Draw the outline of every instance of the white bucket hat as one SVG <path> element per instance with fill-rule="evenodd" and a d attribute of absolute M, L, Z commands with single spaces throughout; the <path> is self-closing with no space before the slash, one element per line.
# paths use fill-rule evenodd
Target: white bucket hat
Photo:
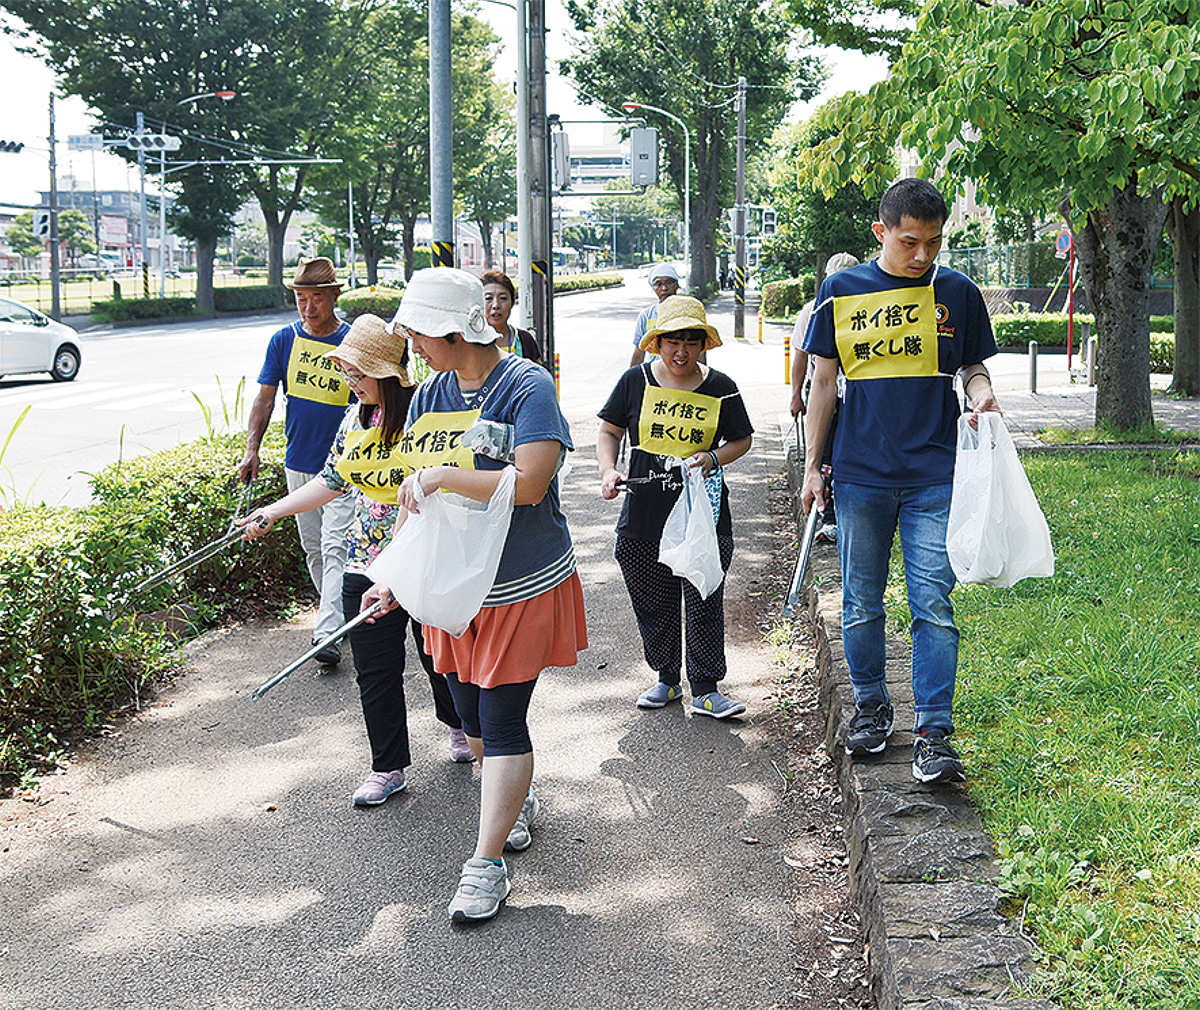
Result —
<path fill-rule="evenodd" d="M 648 277 L 648 282 L 652 287 L 656 279 L 665 278 L 670 278 L 678 283 L 682 280 L 673 265 L 666 263 L 660 263 L 653 266 L 649 272 Z"/>
<path fill-rule="evenodd" d="M 489 344 L 497 339 L 498 333 L 486 322 L 483 286 L 480 280 L 472 274 L 451 267 L 432 267 L 416 271 L 408 282 L 391 325 L 404 328 L 428 337 L 444 337 L 452 333 L 460 333 L 466 341 L 479 344 Z"/>

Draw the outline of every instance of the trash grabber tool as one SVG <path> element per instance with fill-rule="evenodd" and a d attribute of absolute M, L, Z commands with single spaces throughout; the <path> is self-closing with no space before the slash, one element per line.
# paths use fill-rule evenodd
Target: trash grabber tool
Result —
<path fill-rule="evenodd" d="M 176 574 L 189 569 L 214 556 L 230 544 L 242 539 L 243 531 L 237 523 L 249 502 L 253 484 L 253 480 L 246 484 L 237 508 L 225 533 L 221 536 L 188 555 L 167 566 L 149 577 L 133 588 L 132 593 L 136 595 L 162 584 Z"/>
<path fill-rule="evenodd" d="M 343 639 L 350 632 L 382 609 L 382 603 L 377 601 L 320 642 L 316 644 L 273 677 L 254 690 L 251 695 L 252 700 L 256 701 L 260 699 L 272 688 L 285 679 L 324 648 Z"/>
<path fill-rule="evenodd" d="M 799 554 L 795 567 L 788 596 L 780 615 L 789 619 L 793 617 L 800 602 L 801 586 L 809 561 L 820 512 L 814 500 L 808 516 L 800 546 Z"/>

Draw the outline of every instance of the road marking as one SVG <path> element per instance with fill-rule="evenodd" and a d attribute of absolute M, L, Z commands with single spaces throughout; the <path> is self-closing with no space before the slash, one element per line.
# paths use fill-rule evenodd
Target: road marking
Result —
<path fill-rule="evenodd" d="M 96 382 L 65 384 L 56 383 L 50 384 L 38 384 L 16 387 L 0 391 L 0 404 L 29 402 L 33 399 L 39 404 L 77 396 L 84 392 L 97 390 L 118 388 L 121 384 L 114 382 Z"/>
<path fill-rule="evenodd" d="M 118 398 L 121 402 L 126 403 L 134 396 L 146 393 L 163 390 L 167 387 L 162 383 L 145 383 L 129 386 L 120 386 L 116 389 L 111 389 L 58 400 L 48 403 L 35 403 L 35 409 L 61 410 L 114 398 Z"/>
<path fill-rule="evenodd" d="M 93 409 L 107 411 L 135 410 L 170 401 L 177 401 L 182 397 L 186 397 L 192 409 L 197 409 L 187 390 L 175 390 L 158 392 L 135 398 L 122 397 L 119 401 L 97 405 Z"/>

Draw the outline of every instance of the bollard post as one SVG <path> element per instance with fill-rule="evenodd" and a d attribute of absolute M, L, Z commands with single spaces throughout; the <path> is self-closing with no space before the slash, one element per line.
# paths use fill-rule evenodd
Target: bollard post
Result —
<path fill-rule="evenodd" d="M 1097 348 L 1097 340 L 1096 336 L 1092 335 L 1087 338 L 1086 349 L 1086 367 L 1087 383 L 1089 387 L 1096 385 L 1096 377 L 1095 373 Z"/>
<path fill-rule="evenodd" d="M 554 354 L 554 372 L 553 372 L 556 391 L 556 398 L 561 400 L 560 379 L 560 356 L 557 350 Z"/>
<path fill-rule="evenodd" d="M 758 342 L 763 344 L 763 313 L 760 307 L 757 320 L 758 324 Z"/>
<path fill-rule="evenodd" d="M 784 370 L 784 384 L 790 387 L 791 381 L 791 348 L 790 350 L 791 337 L 790 333 L 785 335 L 784 342 L 785 365 Z"/>
<path fill-rule="evenodd" d="M 1036 394 L 1037 390 L 1037 362 L 1038 342 L 1031 339 L 1028 343 L 1029 367 L 1029 390 L 1031 394 Z"/>

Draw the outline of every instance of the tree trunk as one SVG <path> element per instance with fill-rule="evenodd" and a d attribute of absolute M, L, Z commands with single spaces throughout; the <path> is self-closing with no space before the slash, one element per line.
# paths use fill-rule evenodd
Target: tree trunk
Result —
<path fill-rule="evenodd" d="M 281 219 L 267 220 L 266 225 L 268 252 L 268 283 L 274 285 L 282 285 L 284 268 L 283 259 L 284 240 L 287 226 L 287 217 Z"/>
<path fill-rule="evenodd" d="M 197 305 L 205 311 L 213 311 L 215 307 L 214 298 L 214 263 L 217 241 L 214 236 L 210 238 L 199 239 L 194 242 L 197 280 L 196 295 Z"/>
<path fill-rule="evenodd" d="M 1200 396 L 1200 205 L 1185 212 L 1182 197 L 1174 197 L 1166 220 L 1174 255 L 1174 365 L 1171 392 L 1190 397 Z"/>
<path fill-rule="evenodd" d="M 406 281 L 410 279 L 414 271 L 414 264 L 415 228 L 416 214 L 410 215 L 404 212 L 401 216 L 402 249 L 404 260 L 404 275 Z"/>
<path fill-rule="evenodd" d="M 493 227 L 491 221 L 481 217 L 476 222 L 480 231 L 484 254 L 485 266 L 485 270 L 492 270 L 494 266 L 493 243 Z"/>
<path fill-rule="evenodd" d="M 1074 236 L 1081 276 L 1096 320 L 1097 346 L 1097 388 L 1095 424 L 1127 432 L 1153 424 L 1149 377 L 1149 288 L 1153 255 L 1165 222 L 1167 206 L 1159 193 L 1139 197 L 1135 178 L 1122 190 L 1115 189 L 1106 210 L 1089 212 L 1084 228 Z"/>

